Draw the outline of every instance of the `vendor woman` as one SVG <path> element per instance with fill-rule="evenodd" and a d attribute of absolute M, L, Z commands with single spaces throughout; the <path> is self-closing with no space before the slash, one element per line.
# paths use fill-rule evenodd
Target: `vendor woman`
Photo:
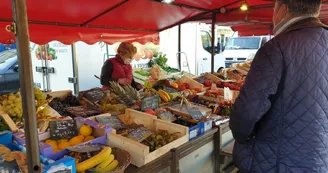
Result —
<path fill-rule="evenodd" d="M 101 83 L 103 86 L 103 88 L 109 88 L 109 82 L 111 81 L 115 81 L 122 85 L 122 86 L 126 85 L 130 85 L 138 90 L 142 88 L 142 86 L 134 81 L 133 77 L 132 66 L 129 64 L 131 63 L 134 56 L 137 52 L 137 50 L 135 46 L 134 46 L 130 43 L 122 42 L 118 48 L 116 57 L 110 58 L 104 63 L 104 64 L 102 68 L 101 75 Z"/>

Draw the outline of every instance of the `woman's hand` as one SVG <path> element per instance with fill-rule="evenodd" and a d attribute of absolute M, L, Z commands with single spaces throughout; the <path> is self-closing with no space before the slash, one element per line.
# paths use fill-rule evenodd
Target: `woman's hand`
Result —
<path fill-rule="evenodd" d="M 136 88 L 138 89 L 136 90 L 140 90 L 144 87 L 140 84 L 137 84 Z"/>
<path fill-rule="evenodd" d="M 126 78 L 120 78 L 118 81 L 119 84 L 124 85 L 130 85 L 131 83 L 131 81 Z"/>

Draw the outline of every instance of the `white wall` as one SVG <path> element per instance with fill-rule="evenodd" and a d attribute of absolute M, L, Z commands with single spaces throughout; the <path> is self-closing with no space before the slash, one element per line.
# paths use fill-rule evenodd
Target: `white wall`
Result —
<path fill-rule="evenodd" d="M 161 52 L 167 55 L 168 60 L 167 64 L 172 67 L 177 68 L 178 68 L 178 60 L 176 54 L 178 51 L 178 27 L 173 27 L 173 28 L 160 32 L 160 52 Z"/>
<path fill-rule="evenodd" d="M 103 61 L 105 53 L 106 53 L 106 47 L 97 43 L 93 45 L 89 45 L 83 42 L 77 42 L 76 44 L 76 48 L 78 65 L 79 87 L 80 91 L 87 90 L 96 87 L 101 87 L 100 80 L 94 77 L 94 75 L 96 75 L 100 77 L 101 71 L 104 61 Z M 109 46 L 109 49 L 110 53 L 114 51 L 113 50 L 112 46 Z"/>

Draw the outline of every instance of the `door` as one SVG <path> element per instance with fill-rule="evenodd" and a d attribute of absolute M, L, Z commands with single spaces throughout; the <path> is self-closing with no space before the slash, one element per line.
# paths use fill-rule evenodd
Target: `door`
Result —
<path fill-rule="evenodd" d="M 57 41 L 53 41 L 45 45 L 39 45 L 33 44 L 35 45 L 30 48 L 33 49 L 32 54 L 32 60 L 34 69 L 33 72 L 35 85 L 40 88 L 44 91 L 51 91 L 70 90 L 74 91 L 74 84 L 78 81 L 74 78 L 73 71 L 74 71 L 73 67 L 72 46 L 63 44 Z"/>
<path fill-rule="evenodd" d="M 30 46 L 32 62 L 32 68 L 33 74 L 34 86 L 41 89 L 43 91 L 47 91 L 46 81 L 45 76 L 42 69 L 45 67 L 43 58 L 46 56 L 41 54 L 41 46 L 38 45 L 34 43 L 30 42 Z"/>
<path fill-rule="evenodd" d="M 46 45 L 47 52 L 46 53 L 47 58 L 45 60 L 45 65 L 48 69 L 48 77 L 47 81 L 48 87 L 50 91 L 69 90 L 75 91 L 74 90 L 74 84 L 77 83 L 77 79 L 74 78 L 73 60 L 72 47 L 71 45 L 66 45 L 57 41 L 53 41 Z M 91 61 L 91 56 L 90 59 Z"/>
<path fill-rule="evenodd" d="M 200 52 L 199 71 L 199 75 L 203 74 L 207 72 L 211 72 L 211 52 L 212 48 L 211 39 L 212 39 L 209 32 L 204 30 L 202 30 L 201 33 L 201 38 L 202 48 Z"/>

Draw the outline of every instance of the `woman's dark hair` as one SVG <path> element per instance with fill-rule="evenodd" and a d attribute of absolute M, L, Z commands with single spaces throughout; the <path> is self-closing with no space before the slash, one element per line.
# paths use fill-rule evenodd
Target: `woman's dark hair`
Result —
<path fill-rule="evenodd" d="M 279 3 L 282 4 L 286 4 L 287 8 L 288 6 L 288 11 L 291 15 L 296 16 L 301 16 L 306 15 L 311 16 L 315 16 L 315 17 L 319 16 L 322 0 L 275 0 Z"/>

